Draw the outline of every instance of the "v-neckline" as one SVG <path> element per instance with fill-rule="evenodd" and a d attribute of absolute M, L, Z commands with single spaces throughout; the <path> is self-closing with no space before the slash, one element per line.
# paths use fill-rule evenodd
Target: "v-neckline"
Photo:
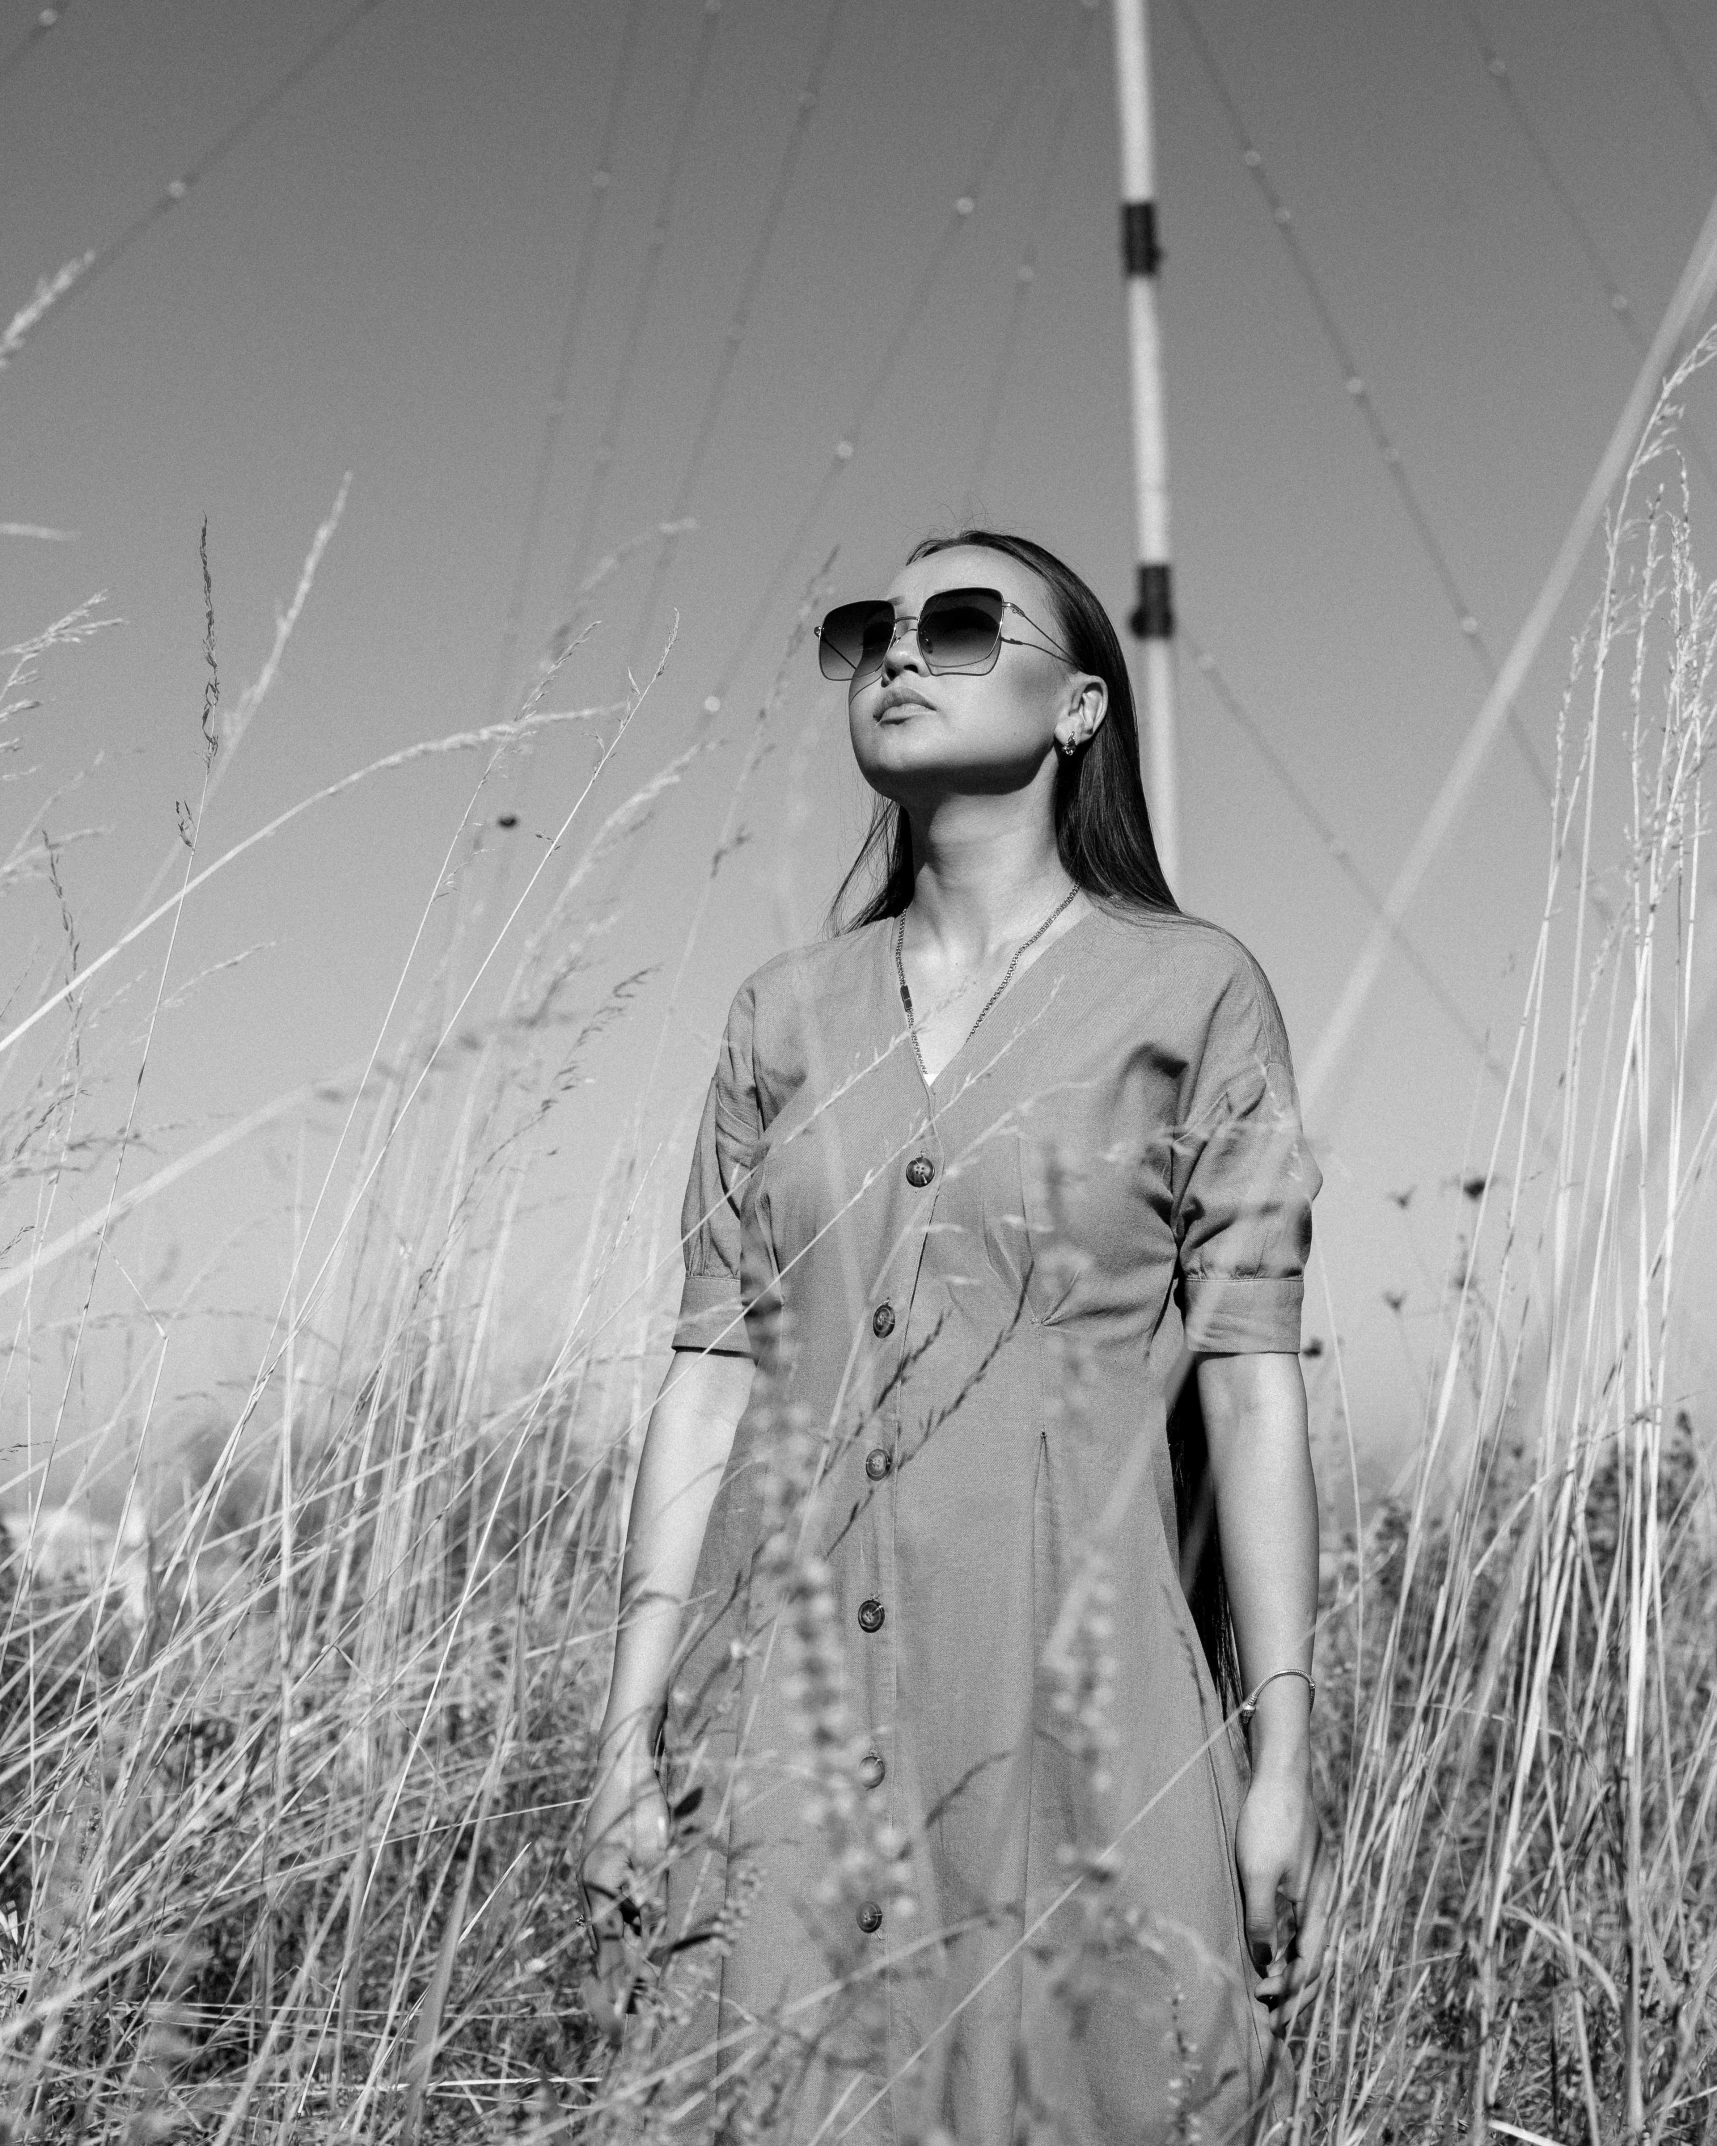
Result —
<path fill-rule="evenodd" d="M 900 1000 L 893 934 L 898 925 L 898 917 L 883 920 L 882 942 L 888 973 L 889 994 L 898 1018 L 904 1018 L 906 1049 L 933 1116 L 939 1100 L 938 1091 L 969 1050 L 979 1032 L 987 1026 L 982 1012 L 956 1049 L 932 1077 L 925 1066 L 913 1024 Z M 1097 913 L 1096 904 L 1088 903 L 1070 925 L 1047 944 L 1040 955 L 1024 966 L 990 1011 L 998 1012 L 1025 987 L 1027 979 L 1043 967 L 1055 950 L 1074 936 Z"/>

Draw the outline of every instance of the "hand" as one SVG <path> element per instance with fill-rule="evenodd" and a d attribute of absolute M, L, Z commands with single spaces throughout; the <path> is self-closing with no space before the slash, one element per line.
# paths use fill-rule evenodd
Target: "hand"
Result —
<path fill-rule="evenodd" d="M 647 1934 L 661 1911 L 669 1836 L 669 1811 L 648 1753 L 634 1740 L 607 1749 L 599 1763 L 598 1784 L 585 1818 L 579 1876 L 595 1948 L 595 1972 L 583 1991 L 590 2012 L 611 2040 L 618 2040 L 636 1988 L 648 1978 Z"/>
<path fill-rule="evenodd" d="M 1313 1995 L 1323 1970 L 1334 1870 L 1323 1840 L 1306 1764 L 1264 1765 L 1255 1771 L 1237 1826 L 1236 1855 L 1244 1900 L 1247 1943 L 1259 1975 L 1254 1994 L 1271 2010 L 1273 2031 L 1281 2036 Z"/>

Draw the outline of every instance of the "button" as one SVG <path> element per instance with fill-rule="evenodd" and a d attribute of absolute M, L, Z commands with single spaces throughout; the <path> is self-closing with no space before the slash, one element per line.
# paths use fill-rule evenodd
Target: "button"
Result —
<path fill-rule="evenodd" d="M 873 1901 L 865 1901 L 857 1909 L 856 1919 L 860 1930 L 867 1935 L 875 1933 L 882 1926 L 883 1914 L 880 1905 Z"/>
<path fill-rule="evenodd" d="M 935 1175 L 935 1165 L 929 1157 L 919 1156 L 914 1158 L 908 1163 L 905 1174 L 909 1185 L 921 1189 L 929 1185 Z"/>
<path fill-rule="evenodd" d="M 868 1634 L 876 1633 L 884 1625 L 886 1613 L 883 1604 L 875 1598 L 869 1598 L 860 1604 L 857 1614 L 857 1620 L 861 1629 Z"/>
<path fill-rule="evenodd" d="M 886 1773 L 886 1764 L 881 1755 L 873 1750 L 865 1754 L 859 1764 L 859 1775 L 862 1785 L 868 1789 L 873 1789 L 881 1785 Z"/>
<path fill-rule="evenodd" d="M 895 1315 L 890 1304 L 884 1302 L 874 1310 L 872 1322 L 873 1332 L 878 1338 L 884 1338 L 891 1334 L 895 1325 Z"/>
<path fill-rule="evenodd" d="M 871 1450 L 867 1455 L 865 1461 L 865 1471 L 871 1481 L 881 1481 L 888 1476 L 892 1468 L 892 1457 L 886 1449 L 879 1447 Z"/>

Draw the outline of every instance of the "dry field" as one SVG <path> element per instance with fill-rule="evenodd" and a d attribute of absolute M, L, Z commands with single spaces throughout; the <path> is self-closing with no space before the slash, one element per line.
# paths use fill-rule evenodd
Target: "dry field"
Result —
<path fill-rule="evenodd" d="M 533 1380 L 508 1369 L 503 1274 L 533 1123 L 588 1037 L 627 1010 L 586 984 L 597 870 L 643 827 L 670 770 L 612 812 L 601 792 L 575 805 L 550 891 L 479 1039 L 425 1087 L 440 1016 L 349 1090 L 354 1194 L 320 1296 L 289 1301 L 248 1408 L 209 1437 L 172 1506 L 142 1489 L 108 1535 L 67 1516 L 30 1527 L 30 1481 L 11 1483 L 0 1648 L 0 2137 L 43 2140 L 667 2139 L 676 2098 L 637 2023 L 616 2055 L 589 2012 L 574 1856 L 609 1648 L 627 1467 L 660 1361 L 667 1241 L 622 1226 L 640 1192 L 643 1135 L 602 1184 L 560 1341 Z M 1315 2007 L 1296 2034 L 1299 2140 L 1717 2141 L 1717 1524 L 1710 1421 L 1684 1399 L 1696 1302 L 1682 1280 L 1717 1126 L 1717 967 L 1697 912 L 1717 650 L 1717 595 L 1698 580 L 1667 410 L 1637 458 L 1565 703 L 1543 905 L 1502 1098 L 1464 1172 L 1467 1228 L 1452 1271 L 1417 1468 L 1397 1497 L 1361 1514 L 1338 1361 L 1319 1366 L 1326 1557 L 1318 1654 L 1321 1781 L 1340 1854 L 1339 1942 Z M 64 961 L 29 1018 L 14 997 L 0 1037 L 0 1168 L 17 1350 L 39 1192 L 71 1171 L 103 1183 L 114 1149 L 79 1140 L 94 960 L 68 993 Z M 57 863 L 30 828 L 0 871 L 0 896 L 37 902 Z M 10 705 L 89 627 L 80 615 L 11 657 Z M 182 887 L 225 863 L 198 855 L 190 811 Z M 482 754 L 521 735 L 507 726 L 450 743 Z M 101 1244 L 99 1226 L 60 1260 L 90 1264 Z"/>

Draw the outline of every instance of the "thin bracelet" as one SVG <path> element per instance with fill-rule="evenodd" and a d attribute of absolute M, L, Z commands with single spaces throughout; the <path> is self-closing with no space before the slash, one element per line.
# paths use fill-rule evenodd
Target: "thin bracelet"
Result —
<path fill-rule="evenodd" d="M 1305 1682 L 1308 1689 L 1308 1707 L 1315 1699 L 1315 1685 L 1309 1674 L 1296 1668 L 1284 1668 L 1272 1673 L 1261 1681 L 1250 1698 L 1241 1703 L 1237 1711 L 1241 1729 L 1247 1731 L 1256 1712 L 1258 1697 L 1270 1683 L 1285 1677 L 1296 1677 Z"/>

